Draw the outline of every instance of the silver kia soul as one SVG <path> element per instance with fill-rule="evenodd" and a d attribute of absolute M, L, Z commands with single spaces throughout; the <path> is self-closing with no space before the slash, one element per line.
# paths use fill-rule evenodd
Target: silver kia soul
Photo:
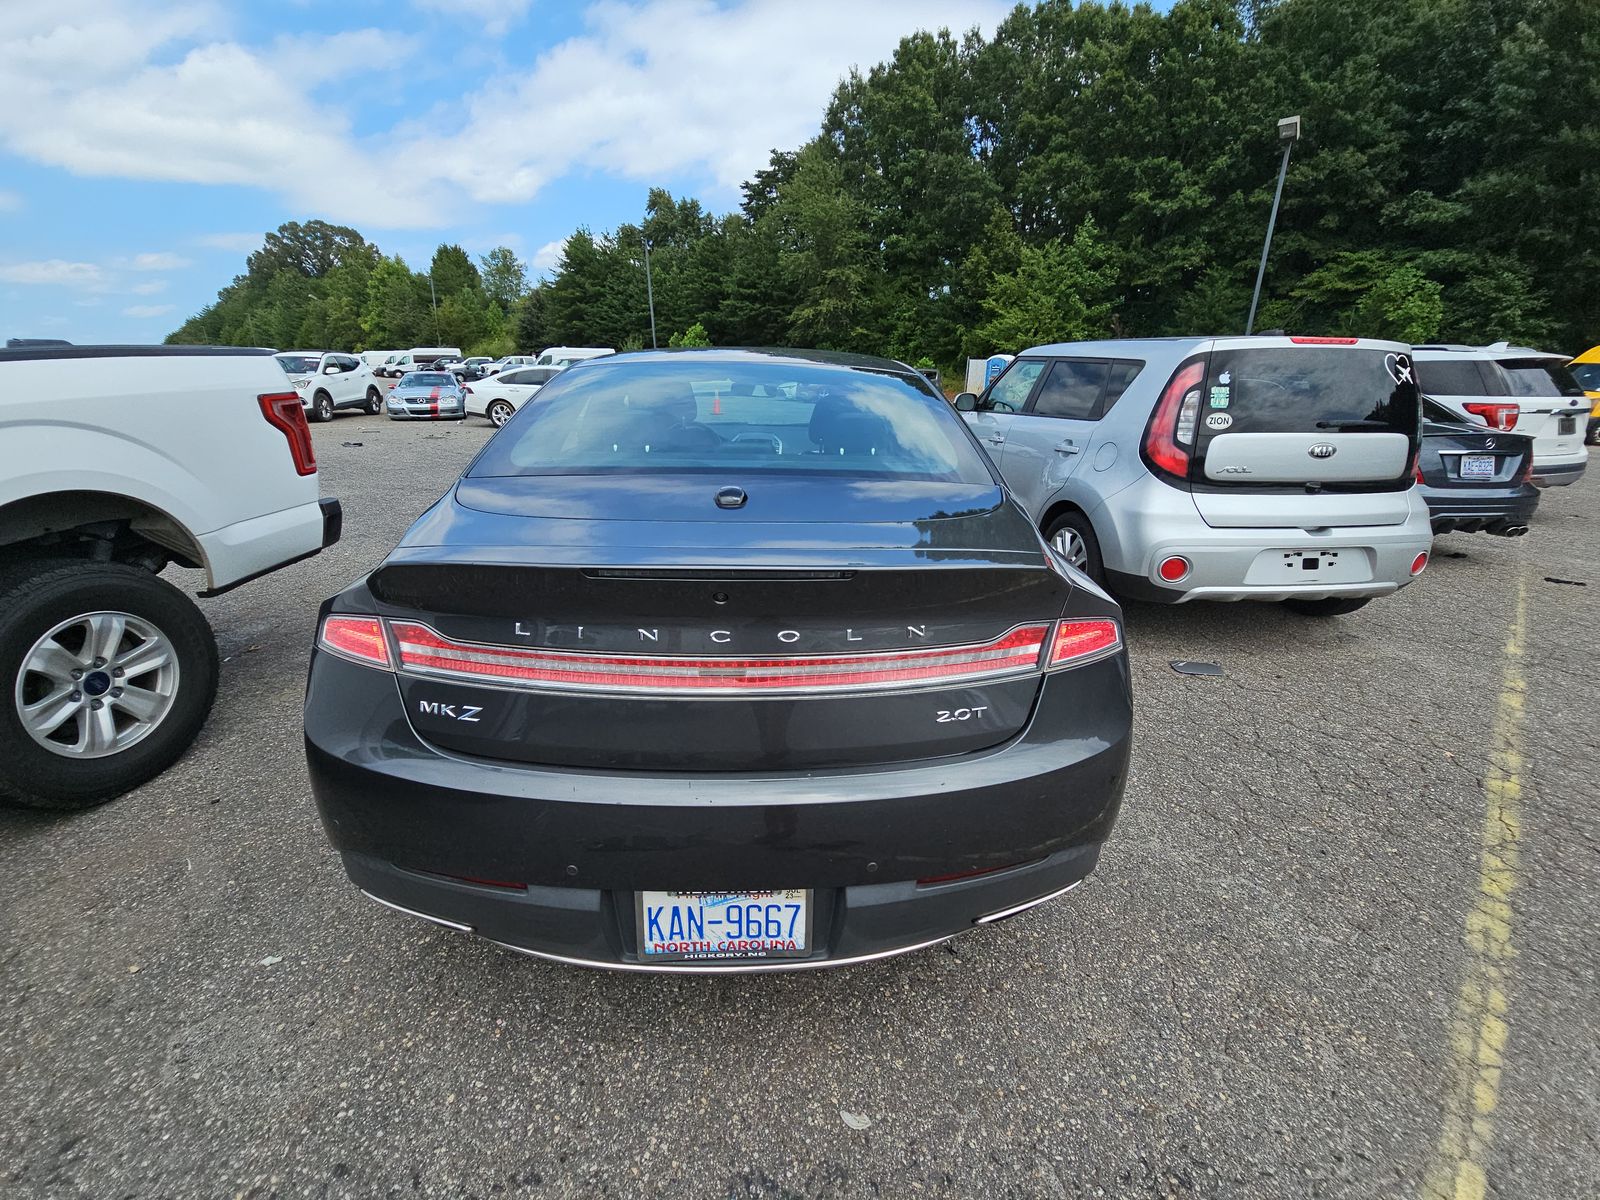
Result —
<path fill-rule="evenodd" d="M 1013 492 L 1060 554 L 1122 598 L 1175 602 L 1198 599 L 1279 601 L 1310 616 L 1348 613 L 1409 583 L 1425 568 L 1432 540 L 1428 508 L 1412 491 L 1420 436 L 1420 400 L 1407 345 L 1370 339 L 1255 336 L 1121 340 L 1045 345 L 1022 352 L 980 397 L 965 392 L 956 401 Z"/>

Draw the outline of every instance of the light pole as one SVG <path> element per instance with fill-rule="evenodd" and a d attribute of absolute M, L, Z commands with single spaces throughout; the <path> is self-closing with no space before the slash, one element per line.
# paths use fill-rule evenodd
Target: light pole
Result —
<path fill-rule="evenodd" d="M 652 344 L 652 349 L 658 349 L 655 317 L 653 303 L 653 287 L 650 264 L 650 245 L 648 237 L 642 236 L 644 251 L 644 258 L 647 280 L 647 299 L 649 310 Z"/>
<path fill-rule="evenodd" d="M 430 294 L 432 302 L 433 317 L 433 321 L 435 328 L 435 343 L 439 341 L 440 335 L 438 321 L 438 309 L 436 293 L 434 282 L 430 271 L 429 277 L 430 289 Z"/>
<path fill-rule="evenodd" d="M 1277 184 L 1247 322 L 1246 336 L 1252 333 L 1266 267 L 1292 146 L 1301 134 L 1301 119 L 1298 115 L 1280 119 L 1278 123 L 1279 139 L 1283 146 L 1283 152 Z"/>

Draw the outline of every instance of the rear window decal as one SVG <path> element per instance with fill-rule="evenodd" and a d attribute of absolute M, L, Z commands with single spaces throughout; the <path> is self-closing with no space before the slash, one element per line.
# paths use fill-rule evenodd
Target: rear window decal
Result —
<path fill-rule="evenodd" d="M 1225 430 L 1233 424 L 1233 419 L 1227 412 L 1214 412 L 1207 415 L 1205 419 L 1205 424 L 1208 429 L 1218 431 Z"/>

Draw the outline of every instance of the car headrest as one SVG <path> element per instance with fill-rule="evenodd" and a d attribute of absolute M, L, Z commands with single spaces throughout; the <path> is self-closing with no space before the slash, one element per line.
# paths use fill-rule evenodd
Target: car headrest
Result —
<path fill-rule="evenodd" d="M 814 442 L 826 455 L 850 457 L 869 456 L 883 453 L 894 443 L 889 423 L 879 415 L 853 408 L 838 406 L 812 413 L 811 435 Z"/>

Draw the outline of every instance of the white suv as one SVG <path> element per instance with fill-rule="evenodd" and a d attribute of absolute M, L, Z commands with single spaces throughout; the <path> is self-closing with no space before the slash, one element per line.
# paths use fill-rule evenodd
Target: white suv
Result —
<path fill-rule="evenodd" d="M 1413 355 L 1418 385 L 1424 394 L 1461 417 L 1466 423 L 1529 436 L 1534 439 L 1533 483 L 1543 487 L 1575 483 L 1585 471 L 1588 453 L 1584 445 L 1589 402 L 1585 393 L 1568 368 L 1568 357 L 1502 343 L 1480 348 L 1457 345 L 1426 345 L 1414 347 Z"/>
<path fill-rule="evenodd" d="M 337 409 L 358 408 L 375 415 L 382 411 L 383 394 L 369 366 L 355 355 L 317 351 L 291 351 L 275 356 L 299 395 L 311 420 L 329 421 Z"/>

